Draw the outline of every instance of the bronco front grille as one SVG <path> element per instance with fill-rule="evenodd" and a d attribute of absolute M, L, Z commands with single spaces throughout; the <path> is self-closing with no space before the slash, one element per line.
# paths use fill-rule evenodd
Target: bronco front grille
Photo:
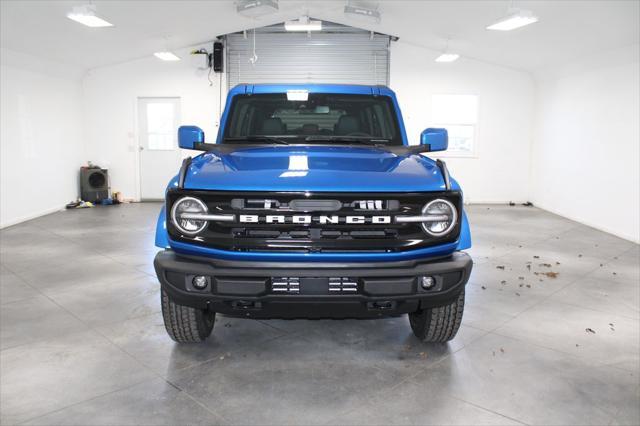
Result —
<path fill-rule="evenodd" d="M 310 193 L 290 192 L 268 193 L 249 192 L 245 193 L 218 191 L 198 191 L 173 189 L 168 192 L 166 211 L 170 212 L 174 202 L 187 195 L 199 198 L 207 205 L 210 214 L 221 215 L 234 215 L 235 221 L 210 221 L 205 230 L 195 236 L 182 235 L 167 217 L 167 227 L 172 240 L 232 251 L 256 252 L 273 251 L 309 253 L 320 252 L 400 252 L 457 240 L 459 233 L 459 223 L 451 233 L 442 238 L 435 238 L 425 233 L 419 223 L 397 223 L 393 218 L 399 215 L 420 215 L 423 206 L 429 201 L 436 198 L 444 198 L 450 201 L 461 211 L 461 194 L 455 191 L 422 193 Z"/>

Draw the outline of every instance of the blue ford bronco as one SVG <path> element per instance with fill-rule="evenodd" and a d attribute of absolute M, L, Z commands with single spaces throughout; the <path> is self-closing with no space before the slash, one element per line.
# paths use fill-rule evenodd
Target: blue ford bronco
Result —
<path fill-rule="evenodd" d="M 455 337 L 461 323 L 466 286 L 473 262 L 463 250 L 471 246 L 470 232 L 459 184 L 449 176 L 445 163 L 420 154 L 447 149 L 448 137 L 445 129 L 428 128 L 420 134 L 420 145 L 410 147 L 395 94 L 388 87 L 348 85 L 240 85 L 230 90 L 215 143 L 206 142 L 203 131 L 195 126 L 181 126 L 178 132 L 180 148 L 203 151 L 198 157 L 185 159 L 177 176 L 171 179 L 157 224 L 156 245 L 162 249 L 153 261 L 161 287 L 162 311 L 167 332 L 177 343 L 201 342 L 211 334 L 216 314 L 254 318 L 372 318 L 408 314 L 410 326 L 417 337 L 426 342 L 445 342 Z"/>

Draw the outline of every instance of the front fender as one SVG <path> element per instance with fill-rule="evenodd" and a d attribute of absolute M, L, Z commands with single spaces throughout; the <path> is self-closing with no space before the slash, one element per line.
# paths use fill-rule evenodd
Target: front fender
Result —
<path fill-rule="evenodd" d="M 457 250 L 463 250 L 471 248 L 472 243 L 471 240 L 471 236 L 469 222 L 467 217 L 466 212 L 463 211 L 462 221 L 461 226 L 460 236 L 458 241 Z"/>
<path fill-rule="evenodd" d="M 169 238 L 166 226 L 166 210 L 165 208 L 166 204 L 163 205 L 157 220 L 155 238 L 155 245 L 160 248 L 164 249 L 169 248 Z M 165 196 L 167 191 L 172 188 L 178 188 L 179 175 L 175 175 L 169 182 L 165 191 Z"/>
<path fill-rule="evenodd" d="M 155 238 L 155 245 L 160 248 L 164 249 L 169 248 L 169 240 L 166 225 L 166 210 L 164 205 L 163 205 L 157 220 Z"/>
<path fill-rule="evenodd" d="M 458 240 L 458 244 L 455 250 L 463 250 L 471 248 L 472 244 L 470 228 L 469 222 L 466 213 L 463 208 L 462 215 L 462 219 L 460 235 Z M 461 187 L 455 178 L 450 177 L 451 185 L 451 189 L 454 190 L 462 191 Z"/>

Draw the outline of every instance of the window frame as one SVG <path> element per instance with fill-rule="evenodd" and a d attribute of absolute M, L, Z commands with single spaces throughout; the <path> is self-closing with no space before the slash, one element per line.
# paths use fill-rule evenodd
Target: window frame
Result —
<path fill-rule="evenodd" d="M 439 157 L 454 158 L 479 158 L 479 122 L 481 105 L 480 96 L 473 93 L 435 93 L 431 95 L 431 116 L 435 116 L 434 102 L 436 96 L 473 96 L 476 100 L 476 108 L 474 122 L 471 122 L 462 120 L 455 122 L 444 123 L 431 120 L 431 127 L 445 128 L 446 129 L 451 126 L 472 126 L 473 133 L 472 140 L 472 147 L 471 151 L 452 151 L 448 149 L 446 151 L 434 152 L 432 155 Z"/>

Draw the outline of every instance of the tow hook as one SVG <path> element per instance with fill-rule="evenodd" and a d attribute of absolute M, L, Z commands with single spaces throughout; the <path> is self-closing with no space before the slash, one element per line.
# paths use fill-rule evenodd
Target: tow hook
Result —
<path fill-rule="evenodd" d="M 377 301 L 373 302 L 369 302 L 368 304 L 368 308 L 372 310 L 389 310 L 394 308 L 395 306 L 395 302 L 393 301 Z"/>
<path fill-rule="evenodd" d="M 248 310 L 261 309 L 261 304 L 260 302 L 256 302 L 243 300 L 236 300 L 238 301 L 233 301 L 232 300 L 231 305 L 233 309 L 244 310 Z"/>

